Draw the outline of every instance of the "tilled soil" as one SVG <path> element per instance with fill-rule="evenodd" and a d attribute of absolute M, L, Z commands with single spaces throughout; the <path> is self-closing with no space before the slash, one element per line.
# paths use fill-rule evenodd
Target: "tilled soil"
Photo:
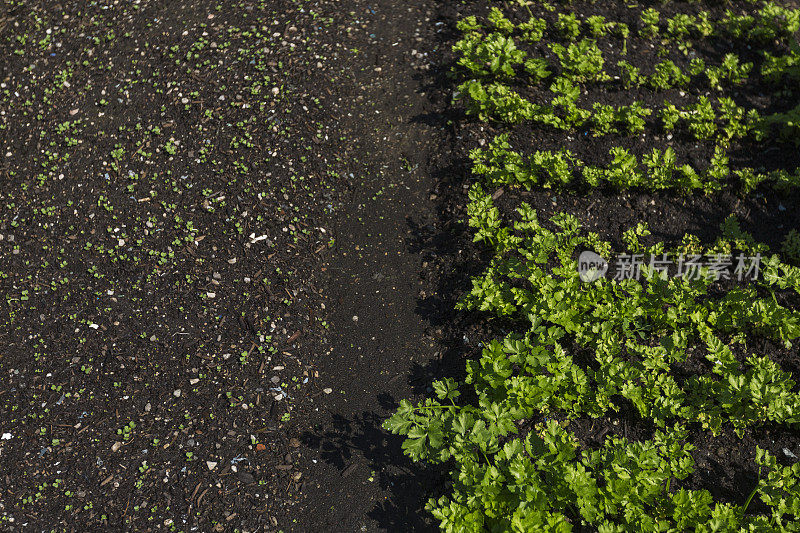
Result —
<path fill-rule="evenodd" d="M 441 23 L 436 20 L 436 4 L 378 1 L 369 4 L 364 31 L 369 37 L 364 70 L 355 73 L 346 90 L 358 106 L 338 123 L 344 135 L 356 140 L 346 156 L 365 160 L 364 173 L 340 215 L 336 248 L 326 259 L 326 304 L 330 310 L 330 349 L 318 359 L 316 369 L 330 390 L 329 394 L 311 398 L 303 420 L 307 427 L 298 437 L 304 445 L 300 463 L 304 481 L 300 502 L 291 512 L 291 531 L 424 531 L 434 529 L 429 514 L 422 509 L 425 501 L 443 480 L 442 470 L 412 464 L 401 454 L 401 440 L 381 429 L 381 423 L 393 412 L 399 400 L 424 394 L 435 376 L 430 364 L 442 358 L 443 329 L 435 327 L 434 312 L 424 303 L 425 285 L 421 273 L 437 253 L 427 244 L 439 231 L 435 196 L 436 171 L 450 155 L 442 149 L 447 133 L 440 73 L 428 66 L 439 63 Z M 342 109 L 354 109 L 343 102 Z"/>
<path fill-rule="evenodd" d="M 249 531 L 423 528 L 429 523 L 421 507 L 425 494 L 400 455 L 399 444 L 378 428 L 396 399 L 424 389 L 431 379 L 416 373 L 437 351 L 437 340 L 428 334 L 424 311 L 416 308 L 423 252 L 416 243 L 434 217 L 431 174 L 443 125 L 432 101 L 437 78 L 429 66 L 438 46 L 433 6 L 356 2 L 336 3 L 245 0 L 231 4 L 176 1 L 167 3 L 11 2 L 0 7 L 1 179 L 0 188 L 0 343 L 0 434 L 0 529 L 15 531 Z"/>
<path fill-rule="evenodd" d="M 197 3 L 177 1 L 136 3 L 10 2 L 0 7 L 0 141 L 3 157 L 0 169 L 0 392 L 0 529 L 11 531 L 424 531 L 436 528 L 423 503 L 446 489 L 445 469 L 411 463 L 401 454 L 400 441 L 380 427 L 400 399 L 420 399 L 434 379 L 463 374 L 464 358 L 478 354 L 482 343 L 507 333 L 515 325 L 452 309 L 485 264 L 488 251 L 472 244 L 465 211 L 471 177 L 468 152 L 504 128 L 481 123 L 450 106 L 455 22 L 466 13 L 485 12 L 489 3 L 299 2 L 284 0 Z M 524 199 L 545 217 L 565 209 L 615 244 L 627 227 L 646 220 L 658 240 L 676 239 L 688 231 L 712 240 L 721 221 L 733 212 L 755 237 L 774 246 L 799 219 L 797 195 L 761 191 L 745 200 L 730 190 L 711 197 L 607 191 L 515 191 L 494 191 L 505 216 Z M 783 448 L 798 452 L 796 433 L 766 427 L 745 436 L 696 437 L 698 470 L 687 486 L 711 488 L 716 498 L 742 503 L 757 473 L 743 468 L 757 443 L 784 458 Z M 571 428 L 586 446 L 607 435 L 647 436 L 647 425 L 624 413 L 616 420 L 576 421 Z M 557 133 L 523 127 L 512 132 L 516 150 L 560 147 Z M 782 153 L 780 161 L 752 146 L 740 146 L 733 163 L 767 167 L 795 162 L 797 151 Z M 601 163 L 608 150 L 593 139 L 575 138 L 568 147 L 588 162 Z M 636 154 L 652 149 L 650 138 L 624 140 Z M 759 93 L 759 87 L 742 87 L 739 102 Z M 591 11 L 613 16 L 615 8 L 595 5 Z M 782 364 L 792 366 L 796 354 L 780 352 Z M 609 95 L 587 94 L 584 104 Z"/>

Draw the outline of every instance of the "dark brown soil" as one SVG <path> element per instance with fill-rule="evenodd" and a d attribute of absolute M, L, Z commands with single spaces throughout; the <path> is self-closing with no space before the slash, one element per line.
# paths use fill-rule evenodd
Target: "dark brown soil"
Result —
<path fill-rule="evenodd" d="M 316 531 L 428 524 L 420 505 L 425 495 L 399 453 L 399 444 L 377 428 L 396 400 L 423 389 L 431 379 L 414 371 L 438 351 L 416 306 L 422 252 L 415 243 L 430 221 L 433 205 L 428 191 L 442 125 L 426 93 L 435 73 L 430 67 L 437 45 L 432 6 L 358 2 L 320 3 L 246 0 L 235 3 L 149 2 L 99 5 L 80 2 L 11 2 L 0 7 L 2 145 L 0 233 L 0 340 L 0 434 L 0 530 Z"/>
<path fill-rule="evenodd" d="M 469 4 L 348 0 L 341 2 L 266 1 L 97 3 L 14 0 L 0 5 L 0 180 L 0 435 L 0 529 L 6 531 L 428 531 L 436 528 L 423 503 L 446 490 L 446 469 L 410 463 L 381 424 L 401 399 L 419 399 L 443 376 L 462 376 L 465 358 L 478 355 L 482 343 L 512 330 L 515 324 L 452 310 L 486 262 L 489 252 L 475 245 L 465 222 L 466 191 L 472 182 L 467 152 L 506 128 L 478 123 L 448 102 L 457 81 L 450 76 L 456 21 L 465 14 L 488 10 L 488 1 Z M 565 209 L 579 216 L 586 227 L 617 244 L 624 229 L 646 220 L 656 239 L 675 239 L 690 231 L 710 241 L 722 220 L 733 212 L 755 237 L 775 247 L 800 218 L 797 193 L 778 194 L 766 189 L 743 200 L 733 189 L 714 196 L 573 191 L 506 191 L 497 198 L 505 214 L 524 199 L 545 217 Z M 784 448 L 799 455 L 796 430 L 760 428 L 739 439 L 733 434 L 694 436 L 698 469 L 686 486 L 710 488 L 716 497 L 741 504 L 756 480 L 751 461 L 757 444 L 787 460 Z M 572 428 L 586 446 L 611 433 L 644 439 L 653 429 L 626 412 L 617 418 L 575 422 Z M 797 150 L 762 151 L 758 146 L 738 146 L 735 164 L 771 167 L 797 164 Z M 515 148 L 561 147 L 563 134 L 524 126 L 512 131 Z M 589 162 L 603 161 L 606 141 L 590 137 L 571 140 L 570 149 Z M 786 108 L 755 96 L 765 88 L 746 86 L 735 97 L 765 110 Z M 644 141 L 621 140 L 639 154 L 664 145 L 650 129 Z M 763 349 L 794 370 L 797 354 L 765 343 Z M 598 3 L 573 8 L 612 17 L 619 8 Z M 581 103 L 618 98 L 614 94 L 591 92 Z M 697 49 L 708 56 L 723 53 L 731 43 L 711 43 L 716 49 Z M 710 152 L 692 151 L 700 167 Z M 646 69 L 649 58 L 630 60 Z"/>
<path fill-rule="evenodd" d="M 301 422 L 308 428 L 297 436 L 304 443 L 301 465 L 305 480 L 298 505 L 291 511 L 291 531 L 423 531 L 435 529 L 431 517 L 422 507 L 444 479 L 442 470 L 415 465 L 402 455 L 401 440 L 380 428 L 383 421 L 392 413 L 400 399 L 420 397 L 437 376 L 429 365 L 442 357 L 443 330 L 435 324 L 434 311 L 421 304 L 428 286 L 420 276 L 436 253 L 428 243 L 439 231 L 435 208 L 436 171 L 450 155 L 444 150 L 446 118 L 441 112 L 445 96 L 438 71 L 441 42 L 435 4 L 379 1 L 360 6 L 367 12 L 364 34 L 370 36 L 370 43 L 362 43 L 363 35 L 354 35 L 353 44 L 368 49 L 365 70 L 354 72 L 345 89 L 357 106 L 342 105 L 354 115 L 343 116 L 337 127 L 354 143 L 343 156 L 364 159 L 363 175 L 348 200 L 337 225 L 337 246 L 326 260 L 326 302 L 330 319 L 330 348 L 317 359 L 316 370 L 330 391 L 311 398 Z"/>
<path fill-rule="evenodd" d="M 450 155 L 439 148 L 446 135 L 441 74 L 435 69 L 443 37 L 434 4 L 250 2 L 230 4 L 158 3 L 91 5 L 44 2 L 6 4 L 0 12 L 0 43 L 8 60 L 2 64 L 3 160 L 0 285 L 6 297 L 0 318 L 0 369 L 6 378 L 0 394 L 0 429 L 11 436 L 0 445 L 1 528 L 9 530 L 340 531 L 385 529 L 424 530 L 432 525 L 422 506 L 443 473 L 412 466 L 380 425 L 399 399 L 424 393 L 435 375 L 428 362 L 442 357 L 442 329 L 434 326 L 453 309 L 450 303 L 429 310 L 420 273 L 436 254 L 435 172 Z M 51 91 L 52 80 L 66 70 L 68 82 Z"/>

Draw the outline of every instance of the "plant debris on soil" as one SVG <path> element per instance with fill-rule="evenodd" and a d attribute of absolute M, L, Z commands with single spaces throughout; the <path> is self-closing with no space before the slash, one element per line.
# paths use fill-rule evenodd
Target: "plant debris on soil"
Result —
<path fill-rule="evenodd" d="M 92 1 L 8 0 L 0 6 L 0 473 L 0 531 L 430 531 L 438 526 L 425 501 L 452 492 L 451 463 L 413 462 L 403 439 L 383 427 L 402 402 L 432 398 L 436 379 L 464 380 L 466 360 L 478 358 L 488 343 L 522 327 L 518 317 L 492 318 L 455 307 L 494 257 L 490 247 L 474 243 L 467 210 L 469 188 L 484 180 L 473 171 L 473 155 L 504 133 L 513 151 L 566 150 L 588 165 L 608 165 L 610 148 L 619 145 L 638 158 L 668 146 L 700 173 L 710 168 L 715 146 L 682 130 L 668 135 L 654 113 L 636 134 L 597 135 L 587 126 L 571 132 L 528 122 L 513 124 L 472 114 L 457 85 L 467 78 L 454 45 L 463 35 L 457 24 L 473 15 L 484 21 L 495 3 L 394 2 L 387 0 Z M 687 232 L 711 243 L 730 214 L 757 240 L 779 251 L 787 234 L 800 223 L 800 192 L 763 186 L 747 193 L 728 183 L 712 194 L 587 185 L 518 187 L 491 183 L 488 193 L 504 222 L 526 201 L 543 221 L 564 211 L 619 249 L 628 229 L 644 221 L 651 231 L 643 243 L 678 242 Z M 741 506 L 761 477 L 752 460 L 758 445 L 789 465 L 799 452 L 796 427 L 768 423 L 737 434 L 726 426 L 719 435 L 691 432 L 696 469 L 681 486 L 709 492 L 724 503 Z M 664 58 L 687 71 L 697 56 L 717 62 L 731 50 L 760 67 L 761 56 L 736 39 L 706 39 L 658 49 L 633 30 L 621 50 L 618 36 L 610 33 L 595 40 L 609 69 L 623 59 L 648 74 Z M 519 45 L 531 57 L 553 61 L 561 11 L 624 22 L 636 30 L 642 6 L 581 2 L 566 6 L 502 3 L 511 24 L 525 23 L 534 13 L 548 22 L 545 40 Z M 626 403 L 620 412 L 592 419 L 577 417 L 564 424 L 584 449 L 596 449 L 613 435 L 636 441 L 652 438 L 654 427 Z M 686 104 L 706 88 L 694 79 L 683 88 L 623 90 L 622 83 L 581 87 L 579 106 Z M 730 165 L 768 171 L 798 167 L 798 152 L 739 137 L 731 142 Z M 724 93 L 764 115 L 791 111 L 795 89 L 752 78 Z M 797 350 L 761 336 L 758 346 L 788 372 L 797 372 Z M 549 103 L 548 85 L 508 79 L 510 87 L 535 104 Z M 665 18 L 698 6 L 669 2 L 659 6 Z M 726 7 L 744 13 L 751 5 L 743 1 L 709 8 L 718 19 Z M 764 48 L 776 56 L 794 49 L 776 40 Z M 796 297 L 779 294 L 774 301 L 796 309 Z M 521 421 L 521 432 L 531 432 L 538 419 Z M 462 405 L 475 404 L 474 391 L 463 394 Z M 677 372 L 707 371 L 691 362 Z M 765 512 L 757 501 L 749 512 Z"/>
<path fill-rule="evenodd" d="M 308 531 L 315 519 L 338 528 L 329 508 L 363 515 L 385 502 L 391 489 L 382 481 L 367 481 L 369 463 L 329 461 L 324 449 L 342 442 L 325 434 L 330 412 L 344 417 L 377 409 L 366 422 L 375 432 L 389 409 L 369 385 L 393 383 L 407 393 L 405 349 L 416 339 L 397 344 L 401 334 L 425 334 L 414 308 L 418 260 L 405 257 L 413 229 L 405 225 L 415 202 L 427 201 L 429 147 L 417 147 L 415 137 L 434 139 L 424 122 L 429 45 L 434 30 L 428 7 L 358 2 L 333 3 L 280 0 L 227 2 L 130 2 L 6 2 L 0 9 L 0 143 L 3 152 L 0 189 L 0 372 L 4 378 L 0 396 L 0 527 L 13 531 L 58 530 L 276 531 L 290 527 Z M 342 323 L 364 278 L 389 293 L 385 316 L 365 308 L 356 334 Z M 335 361 L 345 346 L 356 345 L 371 361 L 360 369 Z M 382 328 L 390 330 L 378 343 L 362 344 Z M 401 301 L 403 316 L 395 324 L 391 304 Z M 336 499 L 318 497 L 330 487 L 342 487 Z M 355 266 L 361 254 L 371 254 L 372 264 Z M 369 227 L 383 211 L 391 221 Z M 364 303 L 381 295 L 361 292 Z M 399 445 L 387 458 L 401 459 Z M 328 442 L 312 444 L 314 434 Z"/>

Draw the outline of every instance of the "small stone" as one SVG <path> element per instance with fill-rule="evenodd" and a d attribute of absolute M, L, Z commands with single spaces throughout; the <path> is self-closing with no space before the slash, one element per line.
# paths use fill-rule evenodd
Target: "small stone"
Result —
<path fill-rule="evenodd" d="M 79 111 L 80 110 L 76 108 L 69 111 L 70 116 L 72 116 L 76 115 Z"/>
<path fill-rule="evenodd" d="M 114 443 L 111 448 L 111 451 L 114 452 L 118 451 L 121 447 L 122 446 L 122 442 L 118 441 Z"/>
<path fill-rule="evenodd" d="M 250 483 L 254 483 L 255 481 L 253 475 L 247 472 L 240 471 L 236 471 L 236 478 L 243 483 L 249 484 Z"/>
<path fill-rule="evenodd" d="M 273 87 L 271 90 L 273 96 L 278 96 L 280 89 L 277 87 Z"/>
<path fill-rule="evenodd" d="M 217 467 L 218 463 L 213 461 L 207 461 L 206 464 L 209 470 L 213 470 Z"/>
<path fill-rule="evenodd" d="M 179 398 L 181 395 L 181 389 L 177 389 L 173 392 L 173 396 L 177 398 Z"/>
<path fill-rule="evenodd" d="M 324 388 L 323 391 L 326 394 L 331 394 L 332 392 L 332 388 Z"/>

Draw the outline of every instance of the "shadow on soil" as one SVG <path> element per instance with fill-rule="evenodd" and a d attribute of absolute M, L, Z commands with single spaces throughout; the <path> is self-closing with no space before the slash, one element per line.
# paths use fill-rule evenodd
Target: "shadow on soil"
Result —
<path fill-rule="evenodd" d="M 382 529 L 390 531 L 437 531 L 436 526 L 429 512 L 424 509 L 426 501 L 443 493 L 448 474 L 446 466 L 414 463 L 402 453 L 403 438 L 386 432 L 381 426 L 387 415 L 397 409 L 399 399 L 384 390 L 375 395 L 376 410 L 365 410 L 353 417 L 333 416 L 331 429 L 303 434 L 302 440 L 308 447 L 319 450 L 323 460 L 337 469 L 345 481 L 358 466 L 364 465 L 377 476 L 377 483 L 391 495 L 373 507 L 367 515 Z M 475 343 L 465 344 L 464 337 L 478 317 L 455 310 L 455 304 L 462 293 L 469 288 L 469 277 L 480 270 L 482 258 L 473 252 L 466 225 L 455 221 L 445 205 L 450 199 L 442 198 L 437 204 L 436 222 L 422 226 L 409 217 L 406 222 L 411 233 L 404 243 L 409 252 L 420 256 L 427 265 L 424 269 L 424 295 L 417 298 L 415 313 L 424 320 L 436 346 L 433 358 L 423 364 L 412 362 L 406 372 L 398 375 L 392 380 L 404 380 L 413 397 L 420 398 L 429 394 L 431 381 L 448 377 L 463 379 L 465 358 L 476 353 Z M 438 189 L 445 191 L 456 187 L 460 190 L 461 165 L 455 164 L 434 172 Z"/>
<path fill-rule="evenodd" d="M 374 507 L 368 514 L 383 529 L 390 531 L 435 531 L 429 515 L 424 509 L 424 504 L 435 485 L 441 482 L 444 474 L 441 468 L 413 463 L 401 453 L 402 438 L 388 434 L 380 427 L 385 418 L 374 412 L 366 411 L 349 420 L 340 416 L 334 416 L 334 429 L 317 434 L 305 434 L 304 439 L 306 444 L 319 449 L 324 460 L 337 468 L 345 480 L 359 463 L 354 461 L 366 460 L 369 469 L 379 473 L 377 481 L 382 489 L 391 491 L 392 497 Z M 383 409 L 394 409 L 397 404 L 389 394 L 378 394 Z"/>
<path fill-rule="evenodd" d="M 407 398 L 414 402 L 429 394 L 432 381 L 446 377 L 463 379 L 465 358 L 475 354 L 477 342 L 465 343 L 464 339 L 476 317 L 455 310 L 456 301 L 470 285 L 468 279 L 482 268 L 484 258 L 475 252 L 463 212 L 454 210 L 453 206 L 464 206 L 465 192 L 462 185 L 469 175 L 468 158 L 452 159 L 452 151 L 444 150 L 430 154 L 428 165 L 433 189 L 425 193 L 436 195 L 429 223 L 423 223 L 417 213 L 406 217 L 407 236 L 404 241 L 405 253 L 419 257 L 422 264 L 421 278 L 423 282 L 413 311 L 425 323 L 426 337 L 432 341 L 432 358 L 423 362 L 413 361 L 400 373 L 385 383 L 375 383 L 374 409 L 364 409 L 352 416 L 333 415 L 329 426 L 304 433 L 300 438 L 306 446 L 319 451 L 321 459 L 336 469 L 345 483 L 356 470 L 368 469 L 388 496 L 375 504 L 367 514 L 381 530 L 422 532 L 438 530 L 434 519 L 424 507 L 427 500 L 445 493 L 445 482 L 449 479 L 447 465 L 416 464 L 402 453 L 403 438 L 389 433 L 381 427 L 388 415 L 396 410 L 401 399 Z M 445 62 L 443 67 L 418 79 L 425 94 L 437 95 L 439 112 L 423 112 L 409 118 L 409 123 L 422 124 L 442 132 L 441 147 L 447 147 L 453 140 L 447 138 L 454 130 L 449 128 L 464 117 L 456 114 L 444 102 L 448 101 L 452 82 L 448 77 L 449 65 Z M 452 41 L 454 33 L 446 30 L 437 36 L 441 44 Z"/>

